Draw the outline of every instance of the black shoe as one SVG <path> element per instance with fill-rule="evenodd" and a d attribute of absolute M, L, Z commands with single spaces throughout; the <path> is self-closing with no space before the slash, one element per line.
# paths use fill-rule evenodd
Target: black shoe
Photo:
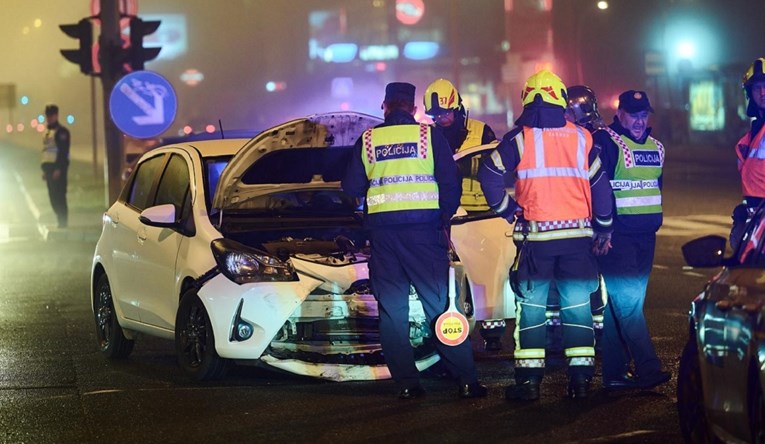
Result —
<path fill-rule="evenodd" d="M 541 380 L 535 378 L 519 382 L 514 385 L 506 387 L 505 395 L 507 400 L 514 400 L 531 401 L 538 400 L 540 396 L 540 386 Z"/>
<path fill-rule="evenodd" d="M 423 387 L 419 385 L 409 388 L 405 388 L 400 391 L 398 395 L 398 399 L 413 399 L 421 397 L 425 395 L 426 393 Z"/>
<path fill-rule="evenodd" d="M 568 394 L 569 398 L 576 399 L 580 399 L 587 398 L 589 390 L 590 382 L 591 378 L 584 375 L 576 375 L 571 377 L 569 381 L 568 388 Z"/>
<path fill-rule="evenodd" d="M 458 392 L 460 398 L 478 398 L 487 396 L 488 391 L 487 387 L 483 385 L 479 382 L 475 382 L 470 384 L 460 384 Z"/>
<path fill-rule="evenodd" d="M 640 388 L 640 387 L 637 381 L 632 375 L 627 373 L 622 375 L 615 379 L 603 379 L 603 388 L 608 391 L 631 390 Z"/>
<path fill-rule="evenodd" d="M 642 389 L 651 389 L 656 387 L 669 381 L 672 376 L 670 372 L 666 371 L 658 371 L 658 372 L 646 375 L 640 375 L 636 380 L 638 387 Z"/>

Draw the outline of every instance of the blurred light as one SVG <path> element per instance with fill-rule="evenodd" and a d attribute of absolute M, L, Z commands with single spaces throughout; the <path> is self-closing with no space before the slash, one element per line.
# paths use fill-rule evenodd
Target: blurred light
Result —
<path fill-rule="evenodd" d="M 46 129 L 44 125 L 37 125 L 36 130 L 38 131 L 36 132 L 42 133 Z"/>
<path fill-rule="evenodd" d="M 435 42 L 422 41 L 420 42 L 409 42 L 405 44 L 403 52 L 405 58 L 412 60 L 425 60 L 430 59 L 436 56 L 439 50 L 439 44 Z"/>
<path fill-rule="evenodd" d="M 20 103 L 23 105 L 27 105 L 29 103 L 29 99 L 28 96 L 25 95 L 20 98 Z"/>
<path fill-rule="evenodd" d="M 69 114 L 66 118 L 67 123 L 71 125 L 72 124 L 74 123 L 75 119 L 73 115 Z"/>
<path fill-rule="evenodd" d="M 38 19 L 35 19 L 33 24 L 35 28 L 40 28 L 42 26 L 42 22 L 41 19 L 37 18 Z"/>
<path fill-rule="evenodd" d="M 45 117 L 41 114 L 39 116 L 38 114 L 37 120 L 39 123 L 43 123 L 45 121 Z"/>
<path fill-rule="evenodd" d="M 396 19 L 404 25 L 413 25 L 419 22 L 423 16 L 425 7 L 423 0 L 396 0 L 396 4 L 395 8 L 396 12 Z"/>
<path fill-rule="evenodd" d="M 514 8 L 514 1 L 512 0 L 504 0 L 504 10 L 507 12 L 512 12 Z"/>
<path fill-rule="evenodd" d="M 534 65 L 534 69 L 536 73 L 537 72 L 541 70 L 547 70 L 553 72 L 555 72 L 554 67 L 552 62 L 548 61 L 540 61 Z"/>
<path fill-rule="evenodd" d="M 334 98 L 346 98 L 351 96 L 353 89 L 353 79 L 350 77 L 337 77 L 332 79 L 331 84 L 331 96 Z"/>
<path fill-rule="evenodd" d="M 695 45 L 691 42 L 687 41 L 683 41 L 678 43 L 676 51 L 678 55 L 682 58 L 692 58 L 696 53 L 695 49 Z"/>
<path fill-rule="evenodd" d="M 387 60 L 394 60 L 399 58 L 399 48 L 395 45 L 369 45 L 371 46 L 362 47 L 359 53 L 359 58 L 364 61 Z"/>
<path fill-rule="evenodd" d="M 22 34 L 26 35 L 29 34 L 30 30 L 31 29 L 27 26 L 26 26 L 22 28 Z"/>
<path fill-rule="evenodd" d="M 375 71 L 380 72 L 385 71 L 387 68 L 387 64 L 384 62 L 377 62 L 376 64 L 375 62 L 374 69 Z"/>
<path fill-rule="evenodd" d="M 354 43 L 335 43 L 328 46 L 324 51 L 323 58 L 325 62 L 342 63 L 346 63 L 351 61 L 355 58 L 358 51 L 358 46 Z"/>
<path fill-rule="evenodd" d="M 604 10 L 608 8 L 609 6 L 608 2 L 606 1 L 599 1 L 597 4 L 598 9 Z"/>
<path fill-rule="evenodd" d="M 343 102 L 340 104 L 340 108 L 342 111 L 346 111 L 350 110 L 350 103 L 346 101 L 347 102 Z"/>
<path fill-rule="evenodd" d="M 32 119 L 30 123 L 30 125 L 32 128 L 36 128 L 37 125 L 39 125 L 39 121 L 38 123 L 37 119 Z"/>
<path fill-rule="evenodd" d="M 503 40 L 501 44 L 501 48 L 503 52 L 506 52 L 510 50 L 510 42 L 507 40 Z"/>
<path fill-rule="evenodd" d="M 12 133 L 13 131 L 13 125 L 9 123 L 9 124 L 6 125 L 6 132 L 8 133 Z"/>
<path fill-rule="evenodd" d="M 384 7 L 385 5 L 385 1 L 383 0 L 374 0 L 373 3 L 373 7 L 378 8 Z"/>
<path fill-rule="evenodd" d="M 618 96 L 613 98 L 612 97 L 611 105 L 614 110 L 618 109 L 619 101 Z"/>
<path fill-rule="evenodd" d="M 281 81 L 277 82 L 273 81 L 270 81 L 266 83 L 265 87 L 268 92 L 282 91 L 286 89 L 286 82 Z"/>
<path fill-rule="evenodd" d="M 180 80 L 189 86 L 195 86 L 199 84 L 204 78 L 204 74 L 199 71 L 195 69 L 188 69 L 180 75 Z"/>
<path fill-rule="evenodd" d="M 191 134 L 193 130 L 191 126 L 187 125 L 183 127 L 183 132 L 186 136 L 187 135 Z"/>
<path fill-rule="evenodd" d="M 22 123 L 18 123 L 16 127 L 16 128 L 18 132 L 22 132 L 25 128 L 24 124 Z"/>
<path fill-rule="evenodd" d="M 215 126 L 211 124 L 208 124 L 205 129 L 206 132 L 209 133 L 214 133 L 215 131 Z"/>

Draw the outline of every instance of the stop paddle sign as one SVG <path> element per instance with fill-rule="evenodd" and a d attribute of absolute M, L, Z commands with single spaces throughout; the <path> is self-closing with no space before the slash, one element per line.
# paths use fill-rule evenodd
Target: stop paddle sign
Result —
<path fill-rule="evenodd" d="M 465 316 L 457 310 L 456 305 L 455 271 L 453 267 L 449 268 L 449 307 L 444 313 L 439 316 L 435 324 L 436 336 L 441 343 L 451 346 L 456 346 L 462 343 L 467 339 L 469 332 L 469 325 Z"/>

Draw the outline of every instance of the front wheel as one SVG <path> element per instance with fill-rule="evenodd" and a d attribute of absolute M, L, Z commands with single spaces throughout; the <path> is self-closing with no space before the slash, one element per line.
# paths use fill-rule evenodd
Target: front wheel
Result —
<path fill-rule="evenodd" d="M 683 350 L 679 370 L 677 391 L 678 411 L 682 435 L 686 443 L 714 443 L 710 430 L 704 404 L 702 379 L 697 346 L 695 337 L 691 335 Z"/>
<path fill-rule="evenodd" d="M 176 351 L 180 366 L 187 372 L 198 380 L 212 380 L 221 378 L 225 375 L 228 365 L 228 361 L 220 357 L 215 350 L 215 341 L 212 326 L 207 312 L 202 302 L 194 290 L 190 290 L 183 295 L 176 317 L 175 332 Z"/>
<path fill-rule="evenodd" d="M 125 358 L 133 351 L 134 341 L 126 338 L 121 327 L 120 327 L 114 307 L 112 293 L 107 275 L 104 273 L 99 276 L 96 284 L 93 304 L 96 332 L 99 348 L 102 354 L 111 359 Z"/>

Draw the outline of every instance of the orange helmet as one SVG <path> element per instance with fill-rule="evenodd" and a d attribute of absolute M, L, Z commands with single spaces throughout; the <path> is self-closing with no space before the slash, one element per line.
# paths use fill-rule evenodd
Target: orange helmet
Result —
<path fill-rule="evenodd" d="M 522 102 L 524 106 L 533 103 L 538 94 L 542 101 L 550 104 L 566 108 L 568 104 L 567 99 L 566 87 L 560 78 L 555 74 L 547 70 L 541 70 L 529 77 L 527 80 L 521 95 Z"/>

